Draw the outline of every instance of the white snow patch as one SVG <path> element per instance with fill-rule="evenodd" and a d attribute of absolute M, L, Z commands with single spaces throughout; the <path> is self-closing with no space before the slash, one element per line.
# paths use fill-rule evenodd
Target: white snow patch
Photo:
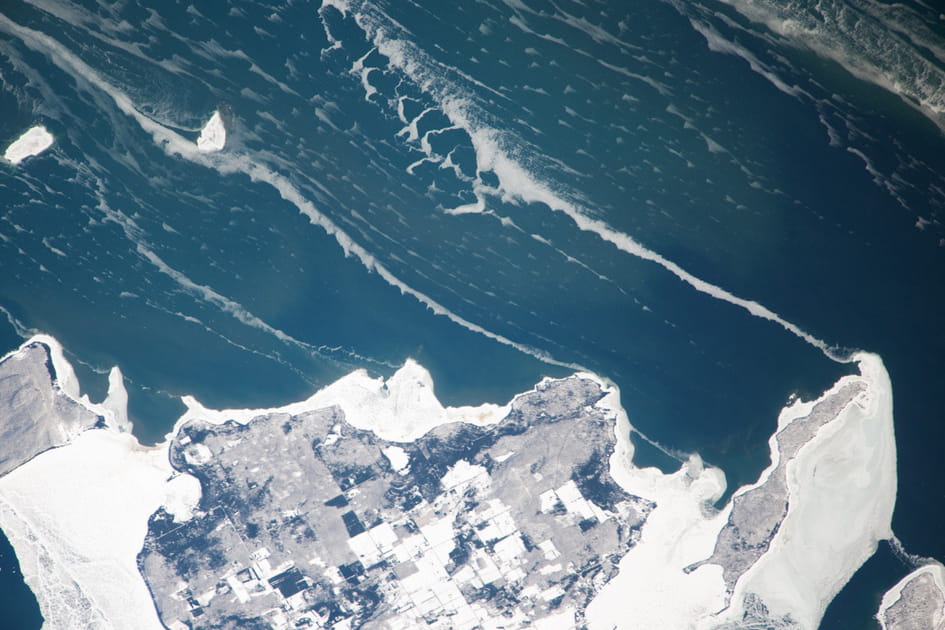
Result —
<path fill-rule="evenodd" d="M 183 522 L 192 518 L 202 495 L 200 483 L 196 477 L 188 474 L 176 475 L 169 480 L 166 489 L 166 497 L 163 508 L 173 517 L 175 522 Z"/>
<path fill-rule="evenodd" d="M 409 455 L 401 447 L 394 445 L 383 448 L 382 452 L 389 461 L 393 470 L 396 472 L 402 471 L 408 467 L 410 460 Z"/>

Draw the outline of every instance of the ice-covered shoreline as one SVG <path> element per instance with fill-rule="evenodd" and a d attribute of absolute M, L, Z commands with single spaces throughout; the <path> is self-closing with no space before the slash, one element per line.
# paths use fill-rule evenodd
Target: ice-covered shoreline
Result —
<path fill-rule="evenodd" d="M 108 379 L 109 383 L 106 398 L 100 403 L 93 403 L 87 394 L 82 394 L 80 384 L 71 363 L 66 359 L 63 347 L 56 338 L 46 334 L 36 334 L 20 344 L 20 346 L 0 357 L 0 364 L 23 353 L 25 349 L 34 344 L 41 344 L 47 348 L 55 376 L 54 387 L 70 399 L 93 414 L 102 417 L 109 426 L 124 432 L 130 432 L 131 424 L 127 417 L 127 392 L 124 387 L 122 374 L 119 367 L 115 366 L 110 370 Z"/>
<path fill-rule="evenodd" d="M 149 516 L 168 500 L 170 470 L 165 449 L 143 449 L 132 436 L 107 429 L 90 429 L 75 439 L 70 445 L 50 450 L 0 479 L 0 525 L 17 552 L 24 578 L 37 597 L 47 630 L 79 628 L 162 628 L 147 588 L 136 567 L 136 556 L 144 540 Z"/>
<path fill-rule="evenodd" d="M 48 335 L 35 335 L 1 358 L 0 364 L 25 360 L 31 347 L 44 346 L 54 377 L 50 387 L 93 420 L 81 428 L 71 424 L 61 426 L 62 441 L 54 443 L 0 478 L 0 525 L 17 552 L 24 578 L 36 596 L 46 622 L 43 628 L 108 627 L 161 627 L 150 603 L 150 596 L 136 569 L 135 555 L 142 542 L 149 514 L 167 500 L 165 494 L 166 480 L 171 471 L 167 461 L 166 447 L 144 448 L 131 434 L 126 411 L 127 395 L 119 368 L 111 369 L 107 397 L 97 404 L 81 393 L 79 381 L 58 340 Z M 45 424 L 57 424 L 59 417 L 41 418 Z"/>
<path fill-rule="evenodd" d="M 604 396 L 596 405 L 613 418 L 616 443 L 610 463 L 611 476 L 626 490 L 658 505 L 645 523 L 640 540 L 623 558 L 619 574 L 606 585 L 586 611 L 590 627 L 707 628 L 734 627 L 746 614 L 746 606 L 761 600 L 772 619 L 788 616 L 801 628 L 816 628 L 827 604 L 883 538 L 891 536 L 890 521 L 895 495 L 895 449 L 892 433 L 892 391 L 880 357 L 864 353 L 855 356 L 862 374 L 843 377 L 816 401 L 795 401 L 780 413 L 777 432 L 769 441 L 773 461 L 755 484 L 737 490 L 736 497 L 765 484 L 780 461 L 779 433 L 852 382 L 864 388 L 811 436 L 787 465 L 790 505 L 780 531 L 764 554 L 739 578 L 729 599 L 719 564 L 692 565 L 709 558 L 732 509 L 732 502 L 718 512 L 710 507 L 726 489 L 723 471 L 704 465 L 696 454 L 675 473 L 665 474 L 654 468 L 637 468 L 632 462 L 631 426 L 615 384 L 592 373 L 575 374 L 598 384 Z M 441 406 L 428 371 L 410 359 L 387 381 L 357 370 L 320 390 L 306 400 L 270 409 L 210 410 L 190 396 L 183 399 L 187 408 L 164 443 L 147 449 L 120 428 L 126 424 L 126 397 L 117 368 L 111 374 L 108 400 L 97 404 L 80 394 L 79 384 L 56 339 L 42 335 L 23 344 L 39 341 L 49 347 L 58 387 L 81 405 L 108 419 L 107 428 L 87 430 L 67 445 L 44 453 L 0 479 L 0 523 L 18 552 L 27 582 L 38 597 L 48 628 L 69 627 L 77 620 L 62 617 L 66 600 L 93 612 L 82 623 L 100 623 L 102 627 L 161 628 L 152 601 L 135 564 L 151 514 L 163 505 L 178 520 L 188 519 L 200 496 L 194 478 L 175 473 L 168 461 L 168 442 L 188 420 L 245 423 L 265 414 L 298 414 L 335 405 L 342 410 L 348 423 L 392 442 L 411 442 L 440 424 L 462 422 L 483 426 L 503 421 L 514 402 L 455 408 Z"/>
<path fill-rule="evenodd" d="M 792 503 L 768 551 L 740 578 L 733 595 L 733 608 L 722 618 L 736 623 L 751 595 L 761 597 L 773 618 L 790 617 L 801 628 L 817 628 L 827 606 L 855 572 L 875 551 L 879 541 L 892 537 L 891 521 L 897 490 L 895 438 L 893 428 L 892 386 L 881 359 L 877 355 L 861 352 L 854 356 L 861 373 L 843 378 L 818 401 L 839 392 L 846 384 L 861 382 L 867 386 L 843 407 L 834 420 L 824 425 L 788 466 L 787 481 Z M 779 429 L 810 412 L 810 403 L 799 403 L 783 411 L 779 419 Z"/>
<path fill-rule="evenodd" d="M 844 405 L 835 418 L 819 430 L 788 465 L 790 508 L 768 549 L 738 580 L 728 606 L 720 565 L 708 563 L 688 572 L 690 565 L 710 556 L 720 530 L 731 513 L 733 501 L 716 514 L 706 507 L 726 489 L 722 471 L 703 467 L 697 457 L 672 476 L 636 467 L 616 454 L 611 466 L 615 477 L 628 491 L 646 496 L 658 503 L 645 528 L 639 544 L 623 559 L 621 572 L 595 600 L 592 628 L 624 627 L 628 616 L 642 627 L 679 628 L 736 628 L 761 609 L 770 624 L 790 619 L 794 628 L 816 628 L 828 603 L 874 551 L 879 540 L 892 536 L 890 523 L 896 491 L 895 450 L 892 427 L 892 394 L 890 381 L 878 356 L 862 352 L 855 356 L 862 374 L 844 377 L 814 402 L 797 400 L 780 413 L 777 431 L 769 441 L 773 461 L 755 484 L 738 489 L 736 497 L 765 483 L 781 459 L 777 435 L 792 423 L 807 416 L 818 401 L 829 399 L 850 383 L 864 382 L 866 391 Z"/>

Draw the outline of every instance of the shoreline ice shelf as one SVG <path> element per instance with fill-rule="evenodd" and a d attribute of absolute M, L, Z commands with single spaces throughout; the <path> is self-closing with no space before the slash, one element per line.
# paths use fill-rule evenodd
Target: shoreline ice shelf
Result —
<path fill-rule="evenodd" d="M 115 628 L 363 628 L 572 628 L 734 628 L 760 623 L 776 628 L 816 628 L 827 605 L 890 530 L 896 486 L 891 387 L 879 357 L 863 353 L 857 356 L 861 374 L 844 377 L 816 401 L 793 400 L 782 412 L 770 443 L 772 462 L 755 484 L 737 490 L 724 509 L 710 507 L 725 490 L 724 474 L 693 456 L 674 474 L 632 465 L 631 428 L 614 386 L 590 373 L 545 380 L 505 405 L 445 409 L 436 399 L 429 373 L 412 361 L 386 381 L 356 371 L 301 402 L 276 409 L 215 411 L 187 398 L 188 409 L 164 443 L 145 449 L 126 430 L 120 372 L 114 370 L 108 400 L 97 404 L 82 395 L 56 340 L 39 336 L 0 361 L 5 402 L 18 411 L 0 419 L 25 418 L 68 437 L 39 442 L 0 478 L 0 523 L 21 559 L 26 580 L 37 596 L 48 628 L 93 625 Z M 887 619 L 900 619 L 926 578 L 918 576 L 884 601 Z"/>

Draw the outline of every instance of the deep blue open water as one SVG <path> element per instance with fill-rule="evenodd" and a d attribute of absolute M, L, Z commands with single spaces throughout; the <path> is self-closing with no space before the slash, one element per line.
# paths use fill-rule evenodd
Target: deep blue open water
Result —
<path fill-rule="evenodd" d="M 938 459 L 945 439 L 943 370 L 945 302 L 945 70 L 945 29 L 936 11 L 869 0 L 825 2 L 491 0 L 451 3 L 413 1 L 256 3 L 120 3 L 9 0 L 0 12 L 0 147 L 39 122 L 57 137 L 51 150 L 16 167 L 0 164 L 0 303 L 12 323 L 0 322 L 4 350 L 35 330 L 53 334 L 63 343 L 93 399 L 104 395 L 106 369 L 118 363 L 127 377 L 136 435 L 146 442 L 160 441 L 182 408 L 176 397 L 190 392 L 209 406 L 267 406 L 302 398 L 355 368 L 386 376 L 411 356 L 432 371 L 440 399 L 452 405 L 506 400 L 542 378 L 588 368 L 617 382 L 632 424 L 673 453 L 697 452 L 726 471 L 732 488 L 753 480 L 765 465 L 778 410 L 793 392 L 814 397 L 853 367 L 827 357 L 862 348 L 882 355 L 894 385 L 900 487 L 893 528 L 910 552 L 945 560 L 943 484 Z M 829 611 L 823 627 L 852 627 L 874 613 L 876 585 L 891 585 L 909 569 L 900 562 L 875 560 L 865 566 Z M 222 111 L 228 132 L 225 151 L 201 158 L 167 151 L 168 133 L 193 141 L 214 110 Z M 762 306 L 811 339 L 748 312 L 739 298 Z M 641 446 L 640 459 L 669 467 L 671 458 Z"/>

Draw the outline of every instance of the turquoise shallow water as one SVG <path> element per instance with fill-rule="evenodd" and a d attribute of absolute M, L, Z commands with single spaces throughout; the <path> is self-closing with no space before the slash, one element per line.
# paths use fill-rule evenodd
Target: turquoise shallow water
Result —
<path fill-rule="evenodd" d="M 752 481 L 766 463 L 768 437 L 789 394 L 816 395 L 853 367 L 830 360 L 818 347 L 732 303 L 735 296 L 756 302 L 832 347 L 870 350 L 883 356 L 894 383 L 901 486 L 893 528 L 911 551 L 945 560 L 945 548 L 933 524 L 944 517 L 936 458 L 942 441 L 943 261 L 944 141 L 933 108 L 942 67 L 938 17 L 872 3 L 780 3 L 761 18 L 735 3 L 477 3 L 353 2 L 349 13 L 317 4 L 188 7 L 54 1 L 38 5 L 16 0 L 0 11 L 0 141 L 42 121 L 57 138 L 51 151 L 0 172 L 0 302 L 24 335 L 39 329 L 64 343 L 94 398 L 103 393 L 105 371 L 116 362 L 127 376 L 136 434 L 147 443 L 160 440 L 182 408 L 175 398 L 189 392 L 211 406 L 267 406 L 301 398 L 355 368 L 387 376 L 409 356 L 431 369 L 440 398 L 452 404 L 504 401 L 543 377 L 587 368 L 616 381 L 633 424 L 675 453 L 697 452 L 726 470 L 732 487 Z M 146 125 L 192 140 L 215 109 L 222 111 L 228 130 L 227 149 L 207 160 L 168 154 Z M 802 43 L 777 28 L 783 13 L 802 24 L 818 11 L 835 12 Z M 834 616 L 861 620 L 874 602 L 858 580 Z M 896 75 L 913 106 L 885 90 L 872 69 Z M 663 265 L 627 252 L 629 239 L 661 255 Z M 876 562 L 863 569 L 888 582 L 900 569 Z M 708 284 L 708 294 L 679 279 L 672 264 Z M 856 10 L 862 17 L 853 36 L 843 26 Z M 665 467 L 673 460 L 640 452 Z"/>

